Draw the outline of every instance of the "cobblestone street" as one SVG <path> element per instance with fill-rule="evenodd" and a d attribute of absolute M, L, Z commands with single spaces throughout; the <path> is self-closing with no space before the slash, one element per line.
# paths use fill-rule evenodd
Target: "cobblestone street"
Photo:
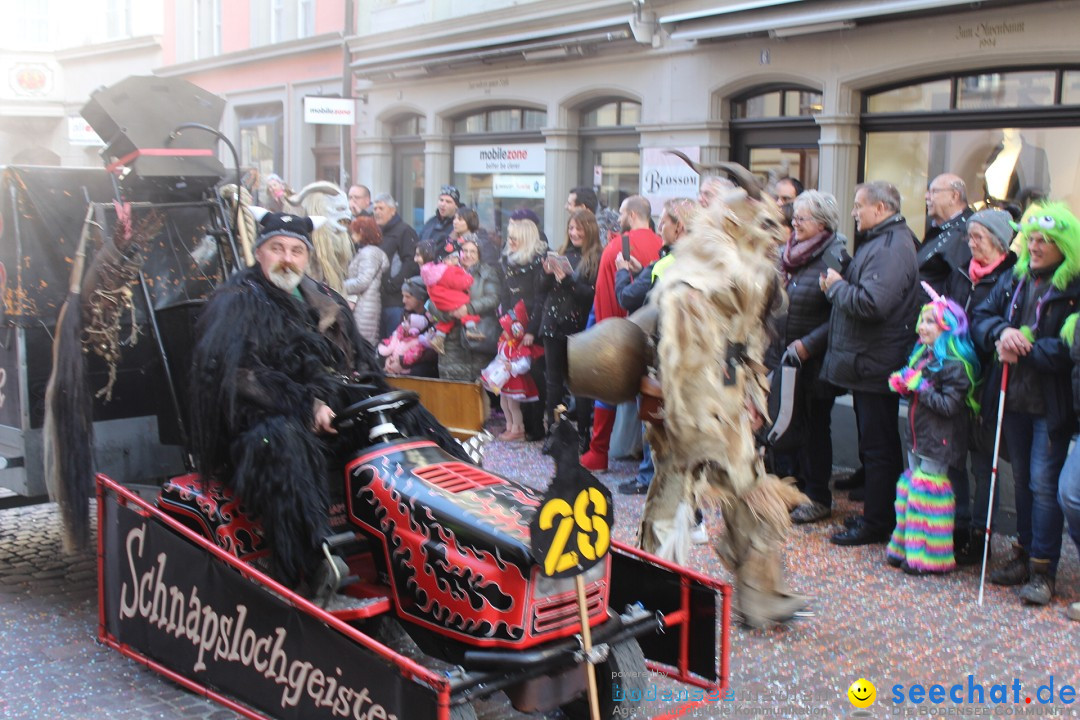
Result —
<path fill-rule="evenodd" d="M 794 528 L 785 553 L 791 588 L 812 596 L 817 618 L 768 631 L 733 630 L 731 656 L 733 702 L 684 706 L 677 703 L 658 704 L 648 717 L 751 717 L 766 709 L 775 717 L 847 717 L 852 710 L 845 693 L 852 682 L 862 676 L 877 684 L 879 702 L 872 710 L 876 718 L 896 711 L 947 710 L 951 708 L 885 704 L 894 685 L 966 682 L 968 675 L 987 686 L 1019 680 L 1030 693 L 1053 677 L 1057 685 L 1080 686 L 1080 663 L 1076 639 L 1080 626 L 1064 618 L 1064 606 L 1080 598 L 1080 577 L 1075 549 L 1066 538 L 1055 601 L 1047 608 L 1022 608 L 1013 589 L 988 586 L 985 606 L 977 607 L 978 568 L 964 568 L 944 578 L 912 578 L 884 564 L 882 547 L 837 548 L 827 542 L 839 523 L 860 508 L 838 492 L 831 522 Z M 62 553 L 56 504 L 41 504 L 0 511 L 0 720 L 182 720 L 229 720 L 238 716 L 97 643 L 96 561 L 92 552 Z M 485 467 L 531 485 L 544 485 L 550 461 L 540 456 L 538 444 L 491 443 Z M 633 542 L 645 498 L 616 494 L 616 539 Z M 1060 717 L 1078 716 L 1076 705 L 1028 706 L 1021 704 L 998 708 L 952 707 L 958 709 L 1006 710 L 1019 718 L 1053 711 Z M 706 544 L 693 549 L 691 564 L 709 575 L 732 580 Z M 636 463 L 620 460 L 600 480 L 613 489 L 633 474 Z M 521 718 L 504 704 L 492 703 L 480 710 L 484 720 Z M 994 550 L 1002 557 L 1008 539 L 997 537 Z M 718 514 L 710 513 L 707 521 L 714 532 L 719 525 Z"/>

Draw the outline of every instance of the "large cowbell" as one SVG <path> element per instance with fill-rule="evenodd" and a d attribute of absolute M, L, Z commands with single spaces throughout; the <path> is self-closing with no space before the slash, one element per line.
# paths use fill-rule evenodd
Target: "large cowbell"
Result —
<path fill-rule="evenodd" d="M 226 171 L 216 155 L 218 139 L 213 133 L 195 128 L 175 132 L 180 124 L 198 123 L 217 130 L 226 104 L 223 99 L 185 80 L 147 76 L 131 76 L 113 85 L 96 90 L 81 111 L 82 115 L 106 144 L 101 154 L 111 171 L 127 167 L 131 172 L 120 173 L 125 194 L 132 200 L 195 200 L 224 177 Z"/>

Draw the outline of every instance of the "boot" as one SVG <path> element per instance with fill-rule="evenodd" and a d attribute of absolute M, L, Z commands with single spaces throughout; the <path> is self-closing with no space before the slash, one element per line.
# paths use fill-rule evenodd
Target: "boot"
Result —
<path fill-rule="evenodd" d="M 598 406 L 594 409 L 592 432 L 592 437 L 589 450 L 582 455 L 580 460 L 583 467 L 594 472 L 600 472 L 608 470 L 608 452 L 611 434 L 614 427 L 616 412 L 614 408 L 606 408 Z"/>
<path fill-rule="evenodd" d="M 1029 578 L 1029 565 L 1027 552 L 1022 546 L 1014 545 L 1015 555 L 1004 565 L 992 571 L 989 576 L 989 581 L 994 584 L 1007 586 L 1020 585 L 1027 582 Z"/>
<path fill-rule="evenodd" d="M 1043 559 L 1030 559 L 1030 578 L 1028 582 L 1020 591 L 1020 598 L 1027 604 L 1045 606 L 1051 601 L 1055 588 L 1055 579 L 1051 572 L 1051 561 Z"/>
<path fill-rule="evenodd" d="M 983 554 L 985 533 L 984 529 L 968 528 L 962 528 L 954 532 L 954 552 L 957 565 L 963 566 L 972 565 L 981 563 Z"/>

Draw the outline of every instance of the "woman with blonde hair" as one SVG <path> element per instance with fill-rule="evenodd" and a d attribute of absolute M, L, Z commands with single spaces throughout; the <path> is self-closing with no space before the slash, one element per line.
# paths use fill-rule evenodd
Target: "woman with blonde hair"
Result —
<path fill-rule="evenodd" d="M 503 285 L 501 297 L 501 316 L 509 313 L 519 301 L 524 302 L 529 322 L 521 343 L 526 348 L 531 347 L 539 334 L 546 294 L 544 263 L 548 249 L 547 244 L 541 239 L 537 215 L 526 208 L 514 211 L 508 224 L 507 239 L 501 260 L 503 275 Z M 531 441 L 543 438 L 543 430 L 539 411 L 533 411 L 531 407 L 525 416 L 526 434 Z M 545 385 L 543 361 L 537 358 L 533 361 L 531 372 L 538 389 L 543 393 Z M 542 394 L 540 408 L 544 399 Z"/>
<path fill-rule="evenodd" d="M 566 238 L 556 257 L 549 255 L 543 262 L 547 295 L 544 305 L 539 334 L 543 340 L 546 362 L 546 378 L 545 425 L 550 426 L 554 417 L 554 409 L 562 400 L 567 372 L 567 337 L 584 330 L 594 298 L 597 273 L 602 248 L 596 218 L 589 209 L 579 209 L 572 213 L 567 225 Z M 588 402 L 582 399 L 575 404 L 579 411 L 577 420 L 579 429 L 588 424 Z M 581 410 L 585 410 L 585 417 L 581 418 Z"/>

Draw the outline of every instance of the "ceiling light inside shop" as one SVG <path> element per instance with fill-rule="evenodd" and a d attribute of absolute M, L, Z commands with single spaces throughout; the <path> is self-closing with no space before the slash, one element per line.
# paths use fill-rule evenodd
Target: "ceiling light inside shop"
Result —
<path fill-rule="evenodd" d="M 535 61 L 565 58 L 572 54 L 580 54 L 580 52 L 572 53 L 570 48 L 563 46 L 558 47 L 532 50 L 523 51 L 523 56 L 526 61 Z"/>
<path fill-rule="evenodd" d="M 839 21 L 837 22 L 831 22 L 773 29 L 768 32 L 771 38 L 782 38 L 851 29 L 856 26 L 854 22 L 846 21 Z"/>

